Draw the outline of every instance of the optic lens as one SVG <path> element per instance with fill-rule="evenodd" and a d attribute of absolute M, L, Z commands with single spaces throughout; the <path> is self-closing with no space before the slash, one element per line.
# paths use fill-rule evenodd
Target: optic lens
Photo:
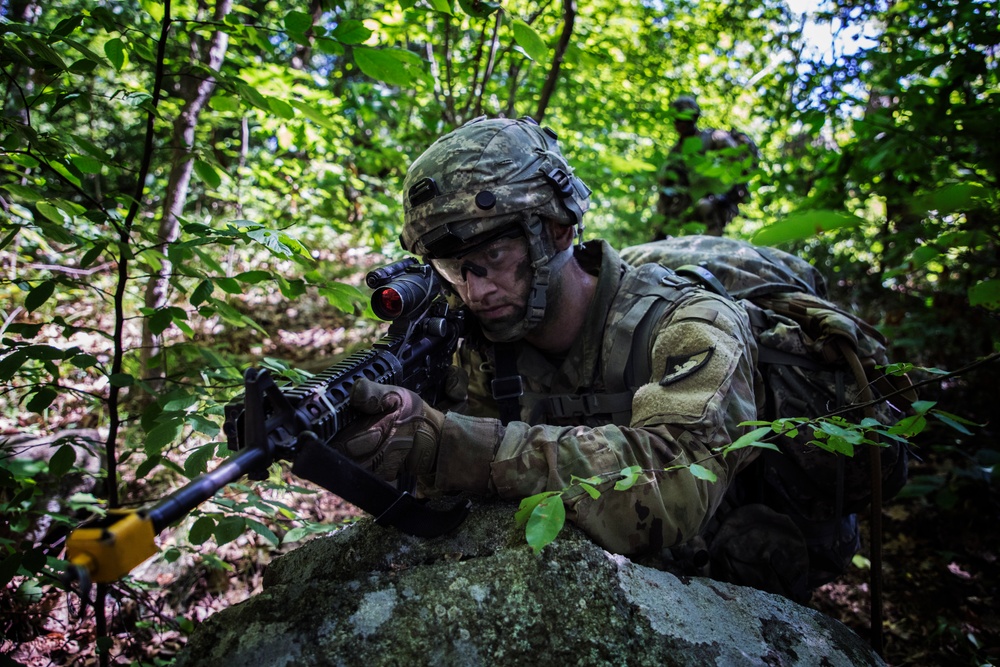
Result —
<path fill-rule="evenodd" d="M 403 310 L 403 298 L 395 289 L 389 288 L 383 288 L 378 295 L 378 302 L 381 307 L 376 314 L 385 319 L 393 319 L 400 316 Z"/>

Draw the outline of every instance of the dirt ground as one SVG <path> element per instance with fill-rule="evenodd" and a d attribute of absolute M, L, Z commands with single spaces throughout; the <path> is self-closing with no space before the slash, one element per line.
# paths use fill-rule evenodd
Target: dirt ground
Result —
<path fill-rule="evenodd" d="M 992 482 L 982 470 L 953 451 L 929 454 L 911 466 L 911 486 L 907 494 L 924 487 L 937 489 L 930 494 L 890 501 L 883 512 L 883 598 L 884 658 L 892 666 L 971 666 L 1000 664 L 1000 607 L 998 603 L 1000 539 L 1000 494 L 995 473 Z M 815 592 L 811 606 L 839 620 L 867 639 L 870 635 L 870 591 L 868 570 L 853 568 L 845 576 Z M 866 539 L 862 554 L 871 553 Z M 870 522 L 864 521 L 865 536 Z"/>

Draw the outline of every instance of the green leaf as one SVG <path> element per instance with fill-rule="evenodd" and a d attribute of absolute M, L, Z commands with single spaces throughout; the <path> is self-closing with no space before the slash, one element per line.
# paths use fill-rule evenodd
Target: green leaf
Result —
<path fill-rule="evenodd" d="M 99 160 L 89 156 L 75 155 L 70 157 L 70 160 L 77 169 L 83 173 L 90 174 L 98 174 L 102 172 L 103 163 Z"/>
<path fill-rule="evenodd" d="M 221 177 L 213 165 L 201 160 L 195 160 L 193 167 L 195 172 L 204 183 L 213 189 L 219 188 L 221 184 Z"/>
<path fill-rule="evenodd" d="M 32 398 L 27 404 L 26 407 L 29 411 L 41 414 L 49 407 L 59 394 L 55 390 L 49 387 L 45 387 L 36 392 Z"/>
<path fill-rule="evenodd" d="M 210 298 L 214 289 L 213 281 L 206 279 L 199 284 L 193 292 L 190 298 L 190 302 L 193 306 L 197 306 Z"/>
<path fill-rule="evenodd" d="M 237 91 L 243 100 L 253 106 L 265 111 L 270 111 L 270 108 L 265 97 L 253 87 L 243 82 L 239 82 L 236 86 Z"/>
<path fill-rule="evenodd" d="M 214 110 L 222 112 L 234 112 L 240 110 L 240 104 L 239 100 L 226 92 L 220 90 L 209 100 L 209 107 Z"/>
<path fill-rule="evenodd" d="M 121 73 L 126 61 L 126 53 L 123 41 L 119 37 L 114 37 L 106 42 L 104 46 L 105 55 L 117 71 Z"/>
<path fill-rule="evenodd" d="M 198 518 L 192 526 L 189 533 L 189 540 L 194 544 L 198 545 L 202 544 L 210 538 L 215 530 L 216 524 L 215 519 L 211 516 L 205 515 Z"/>
<path fill-rule="evenodd" d="M 267 103 L 274 114 L 279 117 L 287 120 L 295 117 L 294 108 L 288 102 L 272 97 L 267 97 Z"/>
<path fill-rule="evenodd" d="M 76 40 L 64 38 L 64 42 L 76 50 L 87 59 L 87 60 L 99 65 L 104 64 L 104 59 L 84 44 Z"/>
<path fill-rule="evenodd" d="M 76 14 L 72 16 L 61 20 L 51 32 L 52 36 L 62 38 L 71 34 L 82 24 L 84 17 L 82 14 Z"/>
<path fill-rule="evenodd" d="M 831 422 L 825 420 L 821 420 L 818 425 L 819 429 L 833 437 L 841 438 L 850 443 L 859 445 L 863 438 L 862 434 L 858 430 L 844 428 Z"/>
<path fill-rule="evenodd" d="M 171 308 L 165 308 L 156 311 L 149 319 L 149 331 L 155 335 L 159 335 L 170 326 L 173 321 L 173 314 Z"/>
<path fill-rule="evenodd" d="M 223 291 L 229 294 L 242 294 L 242 288 L 237 279 L 225 277 L 220 277 L 215 279 L 215 284 L 219 286 Z"/>
<path fill-rule="evenodd" d="M 292 257 L 293 253 L 292 249 L 287 245 L 282 242 L 281 234 L 277 231 L 260 228 L 247 230 L 247 236 L 258 243 L 264 246 L 274 253 L 283 257 L 288 258 Z"/>
<path fill-rule="evenodd" d="M 107 246 L 107 243 L 102 241 L 97 243 L 89 250 L 85 254 L 80 261 L 80 268 L 87 268 L 103 253 Z"/>
<path fill-rule="evenodd" d="M 357 288 L 351 285 L 337 282 L 333 282 L 323 285 L 318 289 L 318 293 L 326 298 L 330 304 L 343 312 L 350 313 L 354 311 L 355 304 L 364 302 L 365 298 L 361 291 Z"/>
<path fill-rule="evenodd" d="M 96 356 L 89 354 L 78 354 L 69 359 L 70 363 L 74 366 L 81 369 L 85 369 L 97 366 L 98 360 Z"/>
<path fill-rule="evenodd" d="M 246 527 L 260 535 L 266 540 L 274 546 L 278 546 L 280 541 L 273 531 L 264 524 L 248 518 L 246 520 Z"/>
<path fill-rule="evenodd" d="M 459 4 L 465 13 L 476 18 L 484 18 L 497 11 L 501 7 L 500 3 L 494 2 L 490 2 L 486 0 L 459 0 Z"/>
<path fill-rule="evenodd" d="M 214 531 L 214 533 L 217 545 L 222 545 L 231 542 L 241 536 L 246 528 L 246 520 L 240 516 L 226 516 L 219 521 Z"/>
<path fill-rule="evenodd" d="M 188 415 L 187 422 L 196 432 L 201 433 L 209 437 L 214 437 L 220 432 L 220 428 L 218 424 L 212 420 L 195 413 Z"/>
<path fill-rule="evenodd" d="M 601 493 L 595 487 L 589 484 L 584 482 L 580 482 L 581 487 L 591 498 L 595 500 L 600 498 Z"/>
<path fill-rule="evenodd" d="M 416 73 L 410 70 L 411 54 L 400 49 L 388 48 L 376 49 L 358 46 L 353 50 L 355 62 L 364 74 L 372 78 L 392 85 L 403 86 L 410 86 L 416 78 Z"/>
<path fill-rule="evenodd" d="M 975 306 L 981 306 L 989 310 L 994 311 L 1000 310 L 1000 279 L 989 279 L 972 286 L 968 290 L 968 297 L 970 305 Z"/>
<path fill-rule="evenodd" d="M 27 311 L 33 312 L 43 305 L 53 294 L 55 289 L 55 282 L 50 279 L 39 284 L 32 289 L 25 298 L 24 305 Z"/>
<path fill-rule="evenodd" d="M 528 519 L 525 531 L 526 540 L 536 553 L 555 540 L 565 523 L 566 514 L 562 494 L 554 494 L 538 503 Z"/>
<path fill-rule="evenodd" d="M 324 111 L 305 102 L 295 99 L 288 101 L 291 105 L 303 113 L 308 119 L 324 128 L 336 131 L 338 127 Z"/>
<path fill-rule="evenodd" d="M 65 356 L 64 351 L 59 348 L 49 345 L 30 345 L 21 349 L 29 358 L 45 361 L 60 360 Z"/>
<path fill-rule="evenodd" d="M 60 477 L 66 474 L 76 462 L 77 455 L 74 447 L 70 445 L 62 445 L 53 455 L 49 461 L 49 470 L 50 474 L 56 477 Z"/>
<path fill-rule="evenodd" d="M 362 21 L 356 20 L 344 20 L 332 31 L 331 35 L 341 43 L 351 45 L 360 44 L 368 40 L 372 36 L 372 31 L 366 27 Z"/>
<path fill-rule="evenodd" d="M 969 429 L 964 426 L 962 422 L 969 423 L 968 421 L 960 418 L 953 414 L 938 410 L 934 410 L 930 412 L 935 417 L 955 430 L 965 435 L 974 435 Z"/>
<path fill-rule="evenodd" d="M 17 574 L 21 565 L 22 555 L 18 552 L 14 552 L 6 555 L 0 564 L 0 586 L 6 586 Z"/>
<path fill-rule="evenodd" d="M 616 482 L 614 489 L 618 491 L 624 491 L 630 489 L 637 481 L 642 471 L 641 466 L 632 466 L 623 469 L 619 472 L 622 478 Z"/>
<path fill-rule="evenodd" d="M 163 447 L 177 439 L 181 434 L 183 425 L 183 421 L 178 418 L 172 418 L 155 426 L 147 433 L 145 443 L 145 451 L 149 454 L 157 453 L 161 451 Z"/>
<path fill-rule="evenodd" d="M 306 527 L 297 527 L 288 531 L 281 540 L 281 544 L 285 544 L 297 542 L 314 533 Z"/>
<path fill-rule="evenodd" d="M 753 430 L 741 436 L 729 445 L 723 448 L 722 452 L 723 456 L 732 451 L 744 448 L 750 446 L 767 448 L 777 450 L 778 448 L 771 443 L 761 443 L 760 440 L 773 432 L 772 426 L 765 426 Z"/>
<path fill-rule="evenodd" d="M 144 479 L 149 472 L 150 472 L 158 465 L 162 462 L 162 456 L 155 454 L 157 455 L 150 456 L 137 467 L 135 475 L 137 479 Z"/>
<path fill-rule="evenodd" d="M 253 271 L 249 271 L 237 274 L 234 278 L 239 281 L 251 284 L 256 284 L 272 278 L 272 274 L 270 272 L 262 270 L 255 270 Z"/>
<path fill-rule="evenodd" d="M 931 211 L 935 211 L 940 215 L 945 215 L 974 208 L 977 204 L 976 200 L 986 195 L 986 189 L 977 183 L 969 182 L 946 185 L 932 192 L 915 197 L 912 203 L 915 212 L 919 214 L 925 214 Z"/>
<path fill-rule="evenodd" d="M 446 14 L 453 15 L 453 11 L 451 3 L 451 0 L 429 0 L 431 5 L 435 11 L 441 12 Z"/>
<path fill-rule="evenodd" d="M 311 15 L 307 13 L 299 11 L 289 11 L 284 18 L 284 24 L 285 28 L 288 32 L 293 34 L 302 35 L 307 31 L 313 27 L 313 20 Z"/>
<path fill-rule="evenodd" d="M 183 465 L 185 475 L 190 479 L 192 479 L 206 472 L 208 463 L 216 453 L 217 443 L 210 443 L 196 448 L 192 453 L 185 458 Z"/>
<path fill-rule="evenodd" d="M 841 212 L 830 210 L 812 210 L 793 213 L 785 218 L 763 228 L 755 234 L 751 241 L 757 245 L 771 246 L 793 241 L 811 238 L 818 236 L 824 232 L 836 229 L 854 227 L 862 225 L 864 221 L 861 217 Z"/>
<path fill-rule="evenodd" d="M 14 375 L 28 359 L 28 355 L 22 350 L 17 350 L 0 359 L 0 382 L 9 382 Z"/>
<path fill-rule="evenodd" d="M 117 373 L 109 376 L 109 383 L 114 386 L 119 387 L 127 387 L 135 385 L 135 378 L 131 375 L 127 373 Z"/>
<path fill-rule="evenodd" d="M 692 463 L 689 467 L 691 473 L 695 478 L 715 483 L 718 480 L 717 475 L 712 471 L 696 463 Z"/>
<path fill-rule="evenodd" d="M 531 60 L 538 62 L 544 61 L 548 58 L 549 48 L 541 37 L 530 25 L 519 19 L 515 19 L 512 25 L 514 38 L 517 43 Z"/>
<path fill-rule="evenodd" d="M 553 495 L 560 493 L 555 491 L 548 491 L 530 496 L 521 500 L 519 504 L 519 508 L 515 516 L 516 525 L 522 526 L 526 524 L 531 514 L 540 502 Z"/>

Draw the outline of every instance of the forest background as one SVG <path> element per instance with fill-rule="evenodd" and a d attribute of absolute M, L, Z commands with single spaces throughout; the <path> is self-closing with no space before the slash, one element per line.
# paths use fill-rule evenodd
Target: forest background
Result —
<path fill-rule="evenodd" d="M 1 664 L 167 664 L 198 620 L 259 590 L 261 569 L 272 557 L 359 514 L 330 494 L 319 493 L 275 466 L 268 481 L 232 485 L 159 539 L 164 551 L 120 584 L 96 588 L 97 606 L 83 614 L 57 578 L 66 532 L 91 511 L 146 506 L 229 454 L 220 431 L 222 406 L 240 391 L 242 369 L 259 364 L 292 381 L 373 340 L 385 329 L 366 306 L 364 271 L 399 256 L 400 188 L 407 164 L 439 135 L 478 115 L 532 116 L 558 134 L 563 151 L 593 192 L 585 237 L 605 237 L 618 247 L 651 239 L 658 169 L 674 140 L 668 101 L 680 94 L 697 95 L 705 126 L 742 129 L 757 141 L 762 158 L 751 179 L 752 198 L 726 234 L 799 253 L 830 277 L 832 296 L 886 333 L 894 360 L 912 364 L 924 398 L 967 422 L 932 420 L 914 442 L 917 454 L 908 488 L 886 508 L 886 654 L 890 664 L 988 664 L 1000 660 L 997 607 L 998 432 L 994 422 L 1000 301 L 998 173 L 998 2 L 833 1 L 795 12 L 782 1 L 603 0 L 559 1 L 403 0 L 396 2 L 227 0 L 181 1 L 1 0 L 0 5 L 0 223 L 0 440 L 0 578 Z M 817 594 L 814 606 L 865 632 L 866 559 L 854 571 Z"/>

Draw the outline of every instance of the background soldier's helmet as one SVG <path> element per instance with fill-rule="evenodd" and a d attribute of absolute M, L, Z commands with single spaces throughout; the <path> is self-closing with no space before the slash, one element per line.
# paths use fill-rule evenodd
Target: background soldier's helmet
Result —
<path fill-rule="evenodd" d="M 671 101 L 671 109 L 675 112 L 677 120 L 697 120 L 700 115 L 700 108 L 694 97 L 688 96 L 681 96 Z"/>
<path fill-rule="evenodd" d="M 408 251 L 431 259 L 457 256 L 476 245 L 520 229 L 527 240 L 532 273 L 532 283 L 525 315 L 518 323 L 500 331 L 492 330 L 483 334 L 494 342 L 508 342 L 522 337 L 544 320 L 549 279 L 572 255 L 572 248 L 557 252 L 544 226 L 547 221 L 576 226 L 578 235 L 582 235 L 582 217 L 588 207 L 590 190 L 574 173 L 560 152 L 554 131 L 542 128 L 532 119 L 486 119 L 481 116 L 439 139 L 412 164 L 404 181 L 404 207 L 405 219 L 401 242 Z"/>
<path fill-rule="evenodd" d="M 447 257 L 472 240 L 477 240 L 516 224 L 527 225 L 525 231 L 530 236 L 539 234 L 538 222 L 529 218 L 554 220 L 567 225 L 582 225 L 582 215 L 588 208 L 590 190 L 575 176 L 559 149 L 554 132 L 540 127 L 531 119 L 488 119 L 480 117 L 440 138 L 412 164 L 404 181 L 404 204 L 405 222 L 401 240 L 407 251 L 429 257 Z"/>

